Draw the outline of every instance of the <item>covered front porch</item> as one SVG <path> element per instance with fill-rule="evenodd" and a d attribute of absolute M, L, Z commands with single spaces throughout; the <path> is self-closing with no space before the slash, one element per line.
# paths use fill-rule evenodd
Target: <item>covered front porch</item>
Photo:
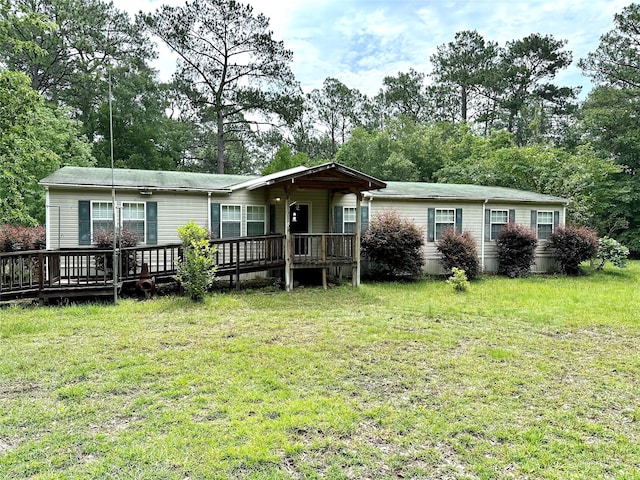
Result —
<path fill-rule="evenodd" d="M 288 291 L 294 288 L 294 272 L 303 269 L 321 269 L 323 286 L 327 287 L 327 272 L 333 268 L 347 268 L 351 270 L 353 286 L 359 286 L 361 272 L 360 245 L 363 217 L 362 201 L 364 192 L 387 187 L 384 182 L 337 163 L 328 163 L 315 167 L 294 169 L 255 179 L 236 186 L 236 188 L 264 192 L 266 202 L 271 205 L 271 216 L 282 215 L 284 230 L 284 255 L 285 287 Z M 354 195 L 356 199 L 353 232 L 348 232 L 335 228 L 337 215 L 334 203 L 336 196 Z M 322 207 L 313 209 L 308 199 L 312 197 L 316 199 L 316 204 L 320 203 Z"/>

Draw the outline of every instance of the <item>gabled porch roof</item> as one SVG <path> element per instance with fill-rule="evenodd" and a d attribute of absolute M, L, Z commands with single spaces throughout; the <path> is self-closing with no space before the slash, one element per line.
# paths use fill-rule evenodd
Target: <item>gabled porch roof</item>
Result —
<path fill-rule="evenodd" d="M 268 187 L 283 187 L 292 186 L 296 188 L 317 189 L 327 190 L 336 193 L 358 193 L 371 190 L 384 189 L 387 183 L 335 162 L 332 162 L 313 167 L 297 167 L 243 182 L 232 186 L 232 190 L 244 189 L 251 190 Z"/>

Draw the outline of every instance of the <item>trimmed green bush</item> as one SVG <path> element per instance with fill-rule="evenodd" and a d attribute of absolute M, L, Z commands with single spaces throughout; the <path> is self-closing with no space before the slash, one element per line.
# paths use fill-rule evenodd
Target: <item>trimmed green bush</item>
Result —
<path fill-rule="evenodd" d="M 531 267 L 534 263 L 535 259 L 535 251 L 537 244 L 537 237 L 535 232 L 529 227 L 514 223 L 507 223 L 497 236 L 498 264 L 498 274 L 506 276 L 510 278 L 527 277 L 531 272 Z"/>
<path fill-rule="evenodd" d="M 470 280 L 477 278 L 480 270 L 480 263 L 477 252 L 476 242 L 471 232 L 466 231 L 460 234 L 453 229 L 447 229 L 436 243 L 436 248 L 441 256 L 440 262 L 448 274 L 452 273 L 454 268 L 461 269 L 465 272 L 467 278 Z"/>
<path fill-rule="evenodd" d="M 178 272 L 175 278 L 180 282 L 185 291 L 193 301 L 202 301 L 206 293 L 214 281 L 216 268 L 214 258 L 216 249 L 210 245 L 207 230 L 191 220 L 184 226 L 177 229 L 178 233 L 183 245 L 182 257 L 176 263 L 176 267 Z"/>
<path fill-rule="evenodd" d="M 586 227 L 570 226 L 563 228 L 559 228 L 550 235 L 547 248 L 552 251 L 555 259 L 558 263 L 561 272 L 568 275 L 579 275 L 583 273 L 580 264 L 595 257 L 598 251 L 599 243 L 597 233 L 593 230 Z"/>
<path fill-rule="evenodd" d="M 361 244 L 363 256 L 372 263 L 372 274 L 384 279 L 420 275 L 425 261 L 422 249 L 424 242 L 423 233 L 411 220 L 401 217 L 394 211 L 387 211 L 374 216 L 367 231 L 363 235 Z"/>

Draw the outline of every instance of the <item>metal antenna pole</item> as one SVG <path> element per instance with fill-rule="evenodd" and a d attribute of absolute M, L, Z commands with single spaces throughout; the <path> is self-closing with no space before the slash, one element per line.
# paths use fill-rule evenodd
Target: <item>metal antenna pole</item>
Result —
<path fill-rule="evenodd" d="M 109 119 L 110 141 L 111 176 L 112 190 L 112 208 L 113 230 L 112 239 L 113 237 L 113 260 L 112 264 L 113 282 L 113 297 L 114 305 L 117 304 L 118 296 L 118 269 L 119 263 L 117 254 L 117 250 L 116 201 L 116 197 L 114 173 L 114 152 L 113 129 L 112 106 L 112 96 L 111 71 L 109 70 L 108 78 L 109 94 L 109 99 L 108 103 L 109 107 Z"/>

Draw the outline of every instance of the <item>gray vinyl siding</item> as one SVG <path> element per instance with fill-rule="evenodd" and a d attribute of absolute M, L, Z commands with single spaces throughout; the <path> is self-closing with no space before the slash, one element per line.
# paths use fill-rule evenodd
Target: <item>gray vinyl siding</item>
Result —
<path fill-rule="evenodd" d="M 159 192 L 152 195 L 153 201 L 157 201 L 158 244 L 176 243 L 180 242 L 177 232 L 177 229 L 192 220 L 197 224 L 208 229 L 208 197 L 206 193 L 188 193 L 166 192 Z"/>
<path fill-rule="evenodd" d="M 136 191 L 117 191 L 116 196 L 116 201 L 119 206 L 123 202 L 143 202 L 152 201 L 157 202 L 157 226 L 158 244 L 176 243 L 180 241 L 176 229 L 190 220 L 194 220 L 197 224 L 207 227 L 207 193 L 192 194 L 188 193 L 156 192 L 152 195 L 141 195 Z M 50 188 L 49 195 L 49 209 L 50 223 L 49 227 L 51 248 L 58 248 L 58 238 L 60 239 L 60 248 L 78 248 L 78 200 L 88 200 L 94 202 L 111 202 L 112 198 L 111 191 L 106 189 L 70 189 Z M 60 223 L 60 233 L 58 237 L 58 207 L 60 207 L 62 219 Z"/>
<path fill-rule="evenodd" d="M 154 191 L 152 195 L 141 195 L 137 190 L 117 191 L 117 202 L 157 202 L 157 244 L 178 243 L 177 228 L 192 220 L 206 228 L 210 227 L 209 204 L 242 205 L 241 235 L 246 235 L 246 206 L 251 205 L 265 205 L 265 232 L 269 232 L 269 205 L 275 205 L 275 231 L 283 234 L 285 230 L 285 193 L 281 188 L 251 190 L 239 190 L 232 193 L 207 196 L 207 192 L 172 192 Z M 428 208 L 439 208 L 462 209 L 462 230 L 471 232 L 475 238 L 480 258 L 483 239 L 484 218 L 483 213 L 483 202 L 423 199 L 375 198 L 371 200 L 365 196 L 361 206 L 369 206 L 370 219 L 381 212 L 393 210 L 414 221 L 424 233 L 425 274 L 443 274 L 434 242 L 427 242 Z M 111 189 L 71 188 L 49 187 L 48 219 L 49 248 L 78 248 L 78 200 L 111 202 Z M 332 200 L 326 191 L 312 189 L 294 191 L 288 201 L 309 205 L 310 222 L 309 233 L 330 232 L 331 206 L 356 206 L 356 198 L 354 194 L 335 195 Z M 531 226 L 531 210 L 560 211 L 560 225 L 564 224 L 564 204 L 529 203 L 504 201 L 493 201 L 486 204 L 486 209 L 514 210 L 516 223 Z M 532 270 L 536 272 L 547 272 L 556 269 L 550 251 L 545 250 L 546 242 L 540 241 L 536 253 L 536 263 Z M 485 271 L 492 272 L 497 271 L 496 241 L 484 241 Z M 58 211 L 62 220 L 58 223 Z"/>
<path fill-rule="evenodd" d="M 369 205 L 371 218 L 380 213 L 387 211 L 396 211 L 403 217 L 413 220 L 424 233 L 424 248 L 425 262 L 424 273 L 438 275 L 444 273 L 439 261 L 439 255 L 436 249 L 436 242 L 427 242 L 428 214 L 428 208 L 445 209 L 462 209 L 462 230 L 471 232 L 476 241 L 478 256 L 481 256 L 484 217 L 483 216 L 483 202 L 460 202 L 424 200 L 375 198 L 370 202 L 366 197 L 361 205 Z M 485 209 L 515 210 L 515 222 L 530 227 L 531 219 L 531 210 L 559 210 L 561 214 L 561 224 L 565 223 L 562 217 L 563 205 L 489 202 Z M 545 250 L 546 242 L 540 241 L 536 251 L 536 262 L 532 269 L 533 272 L 540 273 L 555 270 L 555 263 L 549 251 Z M 496 272 L 498 267 L 496 241 L 484 241 L 485 255 L 485 272 Z M 355 197 L 351 195 L 346 195 L 335 200 L 334 205 L 355 206 Z"/>

